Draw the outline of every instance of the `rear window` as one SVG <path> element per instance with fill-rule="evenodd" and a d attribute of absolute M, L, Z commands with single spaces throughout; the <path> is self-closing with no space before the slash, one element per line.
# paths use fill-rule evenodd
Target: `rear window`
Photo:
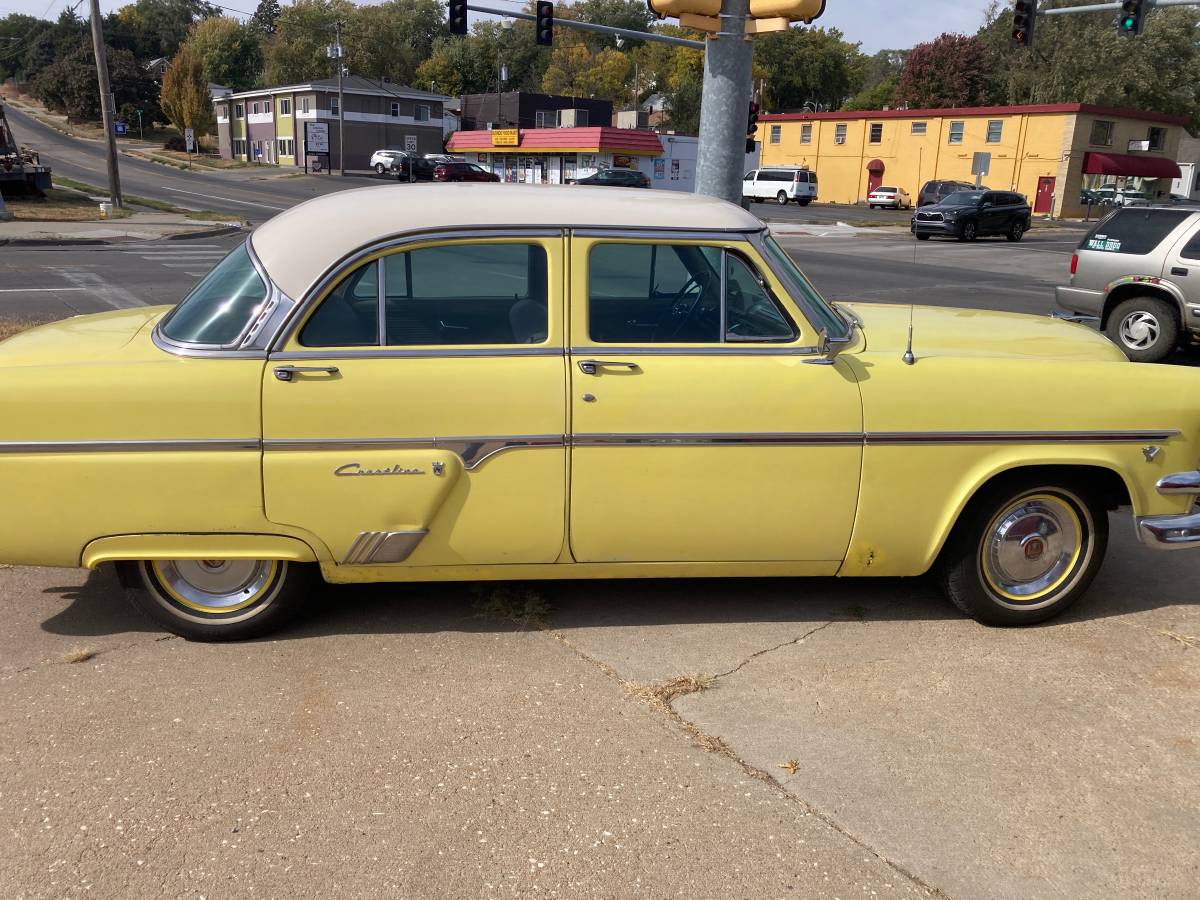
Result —
<path fill-rule="evenodd" d="M 882 192 L 895 193 L 898 189 L 895 187 L 882 186 L 877 188 L 875 192 Z"/>
<path fill-rule="evenodd" d="M 1149 253 L 1172 231 L 1192 213 L 1188 211 L 1131 208 L 1118 210 L 1098 223 L 1085 237 L 1078 247 L 1084 250 L 1140 255 Z"/>

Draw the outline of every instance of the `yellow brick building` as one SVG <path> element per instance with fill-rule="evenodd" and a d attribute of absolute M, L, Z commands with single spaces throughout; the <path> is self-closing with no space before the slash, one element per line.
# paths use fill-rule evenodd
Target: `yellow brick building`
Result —
<path fill-rule="evenodd" d="M 972 165 L 975 153 L 990 153 L 990 169 L 981 182 L 991 188 L 1024 193 L 1037 213 L 1071 217 L 1082 215 L 1081 190 L 1106 185 L 1145 191 L 1150 198 L 1166 197 L 1179 170 L 1174 159 L 1188 119 L 1171 115 L 1077 104 L 996 107 L 762 114 L 756 136 L 762 146 L 762 165 L 803 166 L 816 171 L 819 181 L 819 202 L 864 203 L 867 193 L 878 185 L 902 187 L 916 200 L 920 187 L 931 179 L 973 182 Z"/>

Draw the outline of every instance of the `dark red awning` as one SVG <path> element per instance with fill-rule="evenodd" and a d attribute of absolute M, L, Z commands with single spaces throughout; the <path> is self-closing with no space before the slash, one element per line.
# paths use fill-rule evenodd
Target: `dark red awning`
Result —
<path fill-rule="evenodd" d="M 882 173 L 885 169 L 884 163 L 878 159 L 873 159 L 867 163 L 866 168 L 867 171 L 873 173 Z"/>
<path fill-rule="evenodd" d="M 1182 172 L 1176 162 L 1165 158 L 1135 155 L 1089 152 L 1084 155 L 1083 173 L 1120 176 L 1133 176 L 1149 178 L 1179 178 Z"/>

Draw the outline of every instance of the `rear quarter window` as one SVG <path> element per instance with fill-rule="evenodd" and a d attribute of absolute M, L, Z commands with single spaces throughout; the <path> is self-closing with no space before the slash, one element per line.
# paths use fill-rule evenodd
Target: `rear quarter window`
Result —
<path fill-rule="evenodd" d="M 1145 209 L 1120 209 L 1103 220 L 1086 235 L 1078 247 L 1083 250 L 1139 255 L 1150 253 L 1160 244 L 1165 237 L 1192 214 L 1188 211 Z"/>

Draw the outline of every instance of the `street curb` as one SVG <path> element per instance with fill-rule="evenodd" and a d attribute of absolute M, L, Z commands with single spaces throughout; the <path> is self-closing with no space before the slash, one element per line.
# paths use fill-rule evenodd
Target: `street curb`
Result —
<path fill-rule="evenodd" d="M 141 238 L 132 237 L 112 238 L 0 238 L 0 246 L 80 246 L 119 245 L 161 240 L 176 241 L 218 237 L 249 230 L 239 226 L 223 226 L 223 227 L 201 231 L 170 234 Z"/>

